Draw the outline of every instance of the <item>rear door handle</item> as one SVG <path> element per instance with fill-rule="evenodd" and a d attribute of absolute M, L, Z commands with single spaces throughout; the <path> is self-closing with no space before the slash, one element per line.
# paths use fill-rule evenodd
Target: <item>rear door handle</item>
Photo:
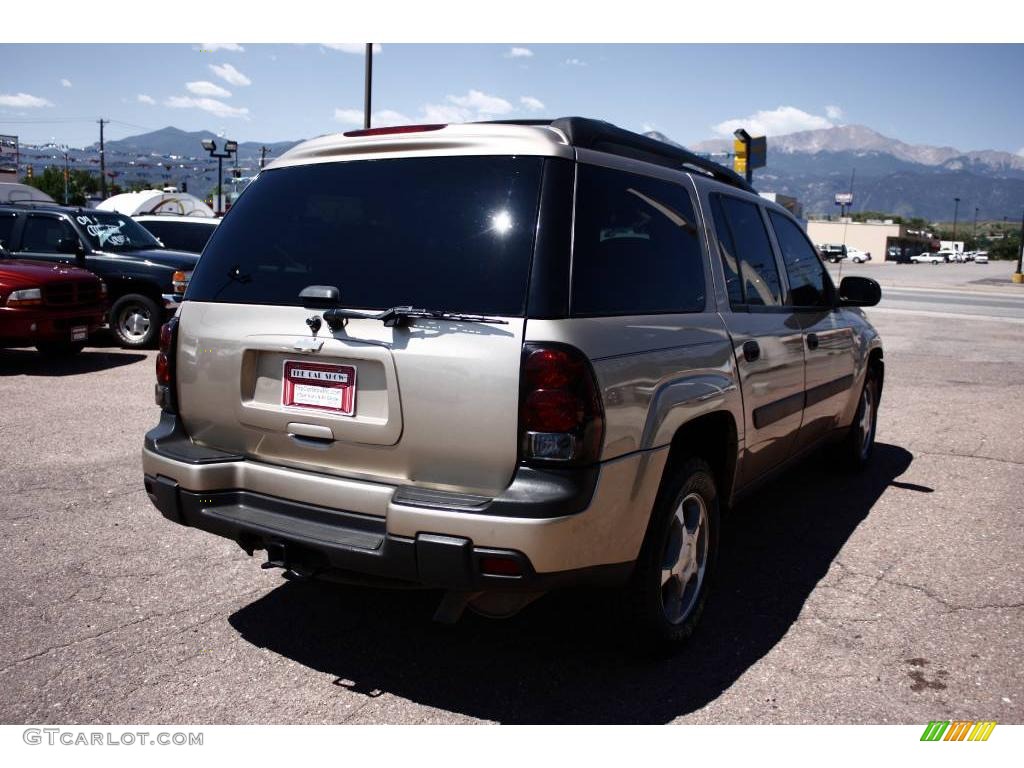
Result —
<path fill-rule="evenodd" d="M 819 345 L 819 340 L 817 335 L 813 333 L 809 333 L 806 337 L 806 342 L 808 349 L 813 351 L 817 349 Z"/>
<path fill-rule="evenodd" d="M 742 345 L 742 350 L 745 361 L 749 362 L 753 362 L 759 359 L 761 351 L 758 342 L 753 340 L 749 340 Z"/>

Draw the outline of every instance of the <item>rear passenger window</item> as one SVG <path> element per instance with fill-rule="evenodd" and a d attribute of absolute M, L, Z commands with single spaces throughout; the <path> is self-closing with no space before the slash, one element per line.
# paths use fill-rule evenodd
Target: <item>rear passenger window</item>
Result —
<path fill-rule="evenodd" d="M 744 304 L 743 291 L 740 276 L 740 269 L 735 255 L 736 250 L 723 209 L 721 195 L 711 195 L 711 204 L 716 233 L 720 246 L 720 251 L 725 277 L 726 288 L 731 306 L 736 307 Z"/>
<path fill-rule="evenodd" d="M 771 210 L 769 216 L 779 244 L 790 287 L 789 304 L 800 307 L 831 306 L 831 283 L 814 249 L 798 226 L 788 218 Z"/>
<path fill-rule="evenodd" d="M 690 197 L 683 187 L 673 183 L 620 171 L 582 164 L 578 166 L 577 197 L 574 238 L 571 312 L 573 316 L 646 314 L 703 311 L 705 304 L 705 281 L 702 263 L 703 256 Z"/>
<path fill-rule="evenodd" d="M 16 219 L 16 214 L 5 214 L 0 214 L 0 247 L 9 248 L 11 244 L 11 237 Z"/>
<path fill-rule="evenodd" d="M 742 296 L 742 304 L 749 306 L 782 306 L 782 296 L 780 278 L 768 234 L 758 205 L 728 195 L 713 195 L 718 202 L 714 209 L 727 285 L 734 306 L 740 292 Z M 724 240 L 722 222 L 729 237 Z M 729 283 L 738 282 L 740 291 Z"/>
<path fill-rule="evenodd" d="M 61 219 L 55 217 L 34 215 L 27 218 L 22 239 L 21 250 L 26 252 L 47 253 L 58 253 L 58 244 L 61 239 L 78 239 L 76 233 L 68 223 Z"/>

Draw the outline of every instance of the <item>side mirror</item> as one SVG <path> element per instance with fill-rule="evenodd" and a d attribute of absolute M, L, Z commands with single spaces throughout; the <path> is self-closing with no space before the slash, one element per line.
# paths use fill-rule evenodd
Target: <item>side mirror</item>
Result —
<path fill-rule="evenodd" d="M 873 279 L 859 276 L 848 276 L 842 279 L 839 288 L 839 306 L 849 306 L 868 307 L 877 305 L 881 298 L 881 289 L 879 283 Z"/>
<path fill-rule="evenodd" d="M 84 254 L 84 250 L 80 242 L 77 238 L 61 238 L 57 243 L 57 253 L 79 256 Z"/>

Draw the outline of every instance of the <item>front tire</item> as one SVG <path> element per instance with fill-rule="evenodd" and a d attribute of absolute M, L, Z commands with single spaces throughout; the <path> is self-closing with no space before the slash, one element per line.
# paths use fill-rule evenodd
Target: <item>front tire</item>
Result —
<path fill-rule="evenodd" d="M 123 348 L 145 348 L 153 345 L 159 335 L 161 311 L 156 302 L 146 296 L 137 294 L 128 294 L 115 301 L 110 313 L 110 325 Z"/>
<path fill-rule="evenodd" d="M 716 485 L 710 465 L 699 458 L 690 458 L 676 468 L 659 493 L 648 530 L 628 591 L 629 604 L 644 645 L 660 653 L 673 652 L 681 648 L 694 632 L 704 609 L 717 556 L 719 536 L 719 505 Z"/>

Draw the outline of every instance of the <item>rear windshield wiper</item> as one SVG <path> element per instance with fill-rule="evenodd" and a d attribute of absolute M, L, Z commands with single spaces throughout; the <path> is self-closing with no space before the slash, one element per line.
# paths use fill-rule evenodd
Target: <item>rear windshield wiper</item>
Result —
<path fill-rule="evenodd" d="M 501 324 L 508 324 L 507 320 L 478 314 L 469 314 L 403 306 L 398 306 L 376 313 L 340 308 L 332 308 L 323 312 L 323 319 L 333 331 L 342 327 L 344 319 L 372 319 L 381 321 L 386 327 L 400 327 L 406 325 L 410 319 L 423 318 L 478 323 Z"/>

